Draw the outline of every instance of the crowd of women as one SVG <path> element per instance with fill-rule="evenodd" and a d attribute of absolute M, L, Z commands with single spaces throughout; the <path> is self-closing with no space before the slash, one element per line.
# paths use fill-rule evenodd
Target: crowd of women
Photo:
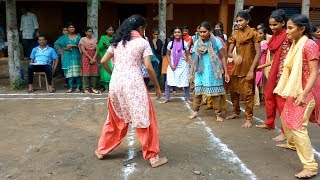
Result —
<path fill-rule="evenodd" d="M 86 94 L 92 93 L 99 94 L 100 92 L 100 85 L 102 85 L 103 89 L 108 89 L 111 76 L 104 68 L 99 67 L 98 63 L 99 57 L 103 57 L 108 48 L 109 47 L 114 36 L 114 31 L 112 26 L 107 26 L 106 31 L 106 35 L 101 36 L 99 41 L 93 37 L 94 33 L 92 27 L 86 27 L 84 31 L 85 33 L 85 37 L 81 37 L 81 36 L 75 33 L 75 26 L 70 22 L 63 30 L 63 34 L 54 44 L 54 46 L 61 58 L 61 66 L 64 75 L 66 79 L 66 84 L 69 88 L 68 93 L 70 93 L 74 91 L 78 92 L 82 92 L 82 88 Z M 111 69 L 112 67 L 111 61 L 109 65 Z"/>
<path fill-rule="evenodd" d="M 165 100 L 161 101 L 164 105 L 170 102 L 171 90 L 174 95 L 178 89 L 184 90 L 185 101 L 193 105 L 194 110 L 189 119 L 198 117 L 201 104 L 207 104 L 207 109 L 213 109 L 218 123 L 228 119 L 235 119 L 240 117 L 240 102 L 243 101 L 245 108 L 245 121 L 242 127 L 249 128 L 253 126 L 253 120 L 254 108 L 260 106 L 260 99 L 265 100 L 267 119 L 264 123 L 255 127 L 266 129 L 274 129 L 277 109 L 280 115 L 282 130 L 280 135 L 274 138 L 275 141 L 287 141 L 276 146 L 296 150 L 303 165 L 303 170 L 294 176 L 301 178 L 307 178 L 317 175 L 318 164 L 316 163 L 307 129 L 308 121 L 318 123 L 320 101 L 319 56 L 320 26 L 312 26 L 307 17 L 303 15 L 295 15 L 288 19 L 284 11 L 280 9 L 272 12 L 269 19 L 269 26 L 272 31 L 272 35 L 266 34 L 266 27 L 262 24 L 255 28 L 249 26 L 251 19 L 248 12 L 242 11 L 237 14 L 237 22 L 234 27 L 235 31 L 229 38 L 223 33 L 223 23 L 216 23 L 214 28 L 207 22 L 202 22 L 197 28 L 196 35 L 190 36 L 187 27 L 175 27 L 164 45 L 159 38 L 159 29 L 153 29 L 153 37 L 148 41 L 145 36 L 146 20 L 138 15 L 134 15 L 125 20 L 118 29 L 116 34 L 111 26 L 107 27 L 106 34 L 98 41 L 93 36 L 93 30 L 89 26 L 85 31 L 86 37 L 80 37 L 74 33 L 75 29 L 73 23 L 67 26 L 68 33 L 62 36 L 54 43 L 61 54 L 64 73 L 68 81 L 69 93 L 75 89 L 79 93 L 82 86 L 86 93 L 99 93 L 98 87 L 99 73 L 105 88 L 109 89 L 108 100 L 108 116 L 101 135 L 95 154 L 101 159 L 119 145 L 124 138 L 130 122 L 135 127 L 142 146 L 143 157 L 150 160 L 151 167 L 157 167 L 167 162 L 168 158 L 159 158 L 159 144 L 157 124 L 152 102 L 148 93 L 149 78 L 153 81 L 157 98 L 160 99 L 161 93 L 159 82 L 163 73 L 164 77 Z M 226 99 L 228 93 L 233 105 L 233 113 L 225 117 L 222 112 L 226 110 Z M 102 66 L 99 72 L 97 56 L 102 57 L 101 62 Z"/>

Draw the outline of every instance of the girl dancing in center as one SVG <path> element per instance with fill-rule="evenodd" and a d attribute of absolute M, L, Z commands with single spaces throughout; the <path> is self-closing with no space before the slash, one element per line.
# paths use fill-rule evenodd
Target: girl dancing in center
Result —
<path fill-rule="evenodd" d="M 157 167 L 168 162 L 168 158 L 159 158 L 159 146 L 158 129 L 153 105 L 146 86 L 145 86 L 141 69 L 142 61 L 144 64 L 152 81 L 154 81 L 157 97 L 159 100 L 161 93 L 160 88 L 154 71 L 151 62 L 152 51 L 149 42 L 142 37 L 145 31 L 146 25 L 146 19 L 139 15 L 133 15 L 123 22 L 117 31 L 113 43 L 101 60 L 103 67 L 112 75 L 111 78 L 108 99 L 108 115 L 105 123 L 98 144 L 98 148 L 94 151 L 98 159 L 102 159 L 115 148 L 119 146 L 126 134 L 130 122 L 136 129 L 137 135 L 142 146 L 142 152 L 144 159 L 148 159 L 152 167 Z M 114 65 L 114 70 L 111 72 L 108 62 L 113 57 Z"/>

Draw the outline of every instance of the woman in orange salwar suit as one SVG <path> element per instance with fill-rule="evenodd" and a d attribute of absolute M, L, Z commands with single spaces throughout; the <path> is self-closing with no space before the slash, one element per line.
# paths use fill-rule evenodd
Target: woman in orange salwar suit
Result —
<path fill-rule="evenodd" d="M 146 19 L 139 15 L 133 15 L 124 21 L 119 28 L 112 44 L 104 56 L 101 61 L 103 66 L 112 76 L 110 84 L 108 99 L 108 115 L 101 134 L 95 154 L 100 159 L 102 159 L 120 144 L 127 132 L 129 122 L 134 126 L 142 146 L 142 151 L 144 159 L 148 159 L 152 167 L 157 167 L 168 162 L 167 158 L 159 158 L 159 148 L 158 129 L 155 115 L 152 103 L 146 86 L 144 82 L 141 67 L 143 62 L 152 81 L 154 81 L 155 85 L 157 98 L 159 99 L 161 92 L 151 62 L 152 51 L 148 42 L 142 37 L 146 27 Z M 107 62 L 113 57 L 114 69 L 112 73 Z"/>

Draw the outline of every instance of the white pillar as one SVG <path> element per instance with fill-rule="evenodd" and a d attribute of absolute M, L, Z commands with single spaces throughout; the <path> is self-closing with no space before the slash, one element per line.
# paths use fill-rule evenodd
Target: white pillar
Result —
<path fill-rule="evenodd" d="M 91 0 L 87 2 L 87 26 L 92 27 L 94 32 L 94 37 L 98 38 L 98 12 L 99 4 L 99 0 Z"/>
<path fill-rule="evenodd" d="M 8 62 L 10 81 L 11 85 L 16 82 L 21 80 L 20 79 L 20 59 L 19 40 L 19 36 L 17 27 L 16 6 L 16 0 L 6 0 L 6 23 L 7 29 L 6 27 L 7 32 L 8 48 L 8 58 L 9 58 Z"/>
<path fill-rule="evenodd" d="M 303 14 L 307 16 L 308 18 L 309 16 L 310 4 L 310 0 L 302 0 L 302 9 L 301 14 Z"/>
<path fill-rule="evenodd" d="M 159 0 L 159 11 L 158 9 L 159 16 L 158 14 L 159 19 L 158 24 L 160 33 L 159 31 L 159 39 L 163 41 L 164 42 L 166 38 L 166 18 L 167 20 L 166 14 L 167 0 Z"/>

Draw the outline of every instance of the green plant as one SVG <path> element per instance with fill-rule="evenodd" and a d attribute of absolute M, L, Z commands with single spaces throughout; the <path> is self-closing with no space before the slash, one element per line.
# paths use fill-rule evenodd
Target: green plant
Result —
<path fill-rule="evenodd" d="M 11 84 L 11 88 L 15 90 L 18 89 L 22 89 L 26 87 L 27 83 L 25 80 L 14 80 Z"/>

